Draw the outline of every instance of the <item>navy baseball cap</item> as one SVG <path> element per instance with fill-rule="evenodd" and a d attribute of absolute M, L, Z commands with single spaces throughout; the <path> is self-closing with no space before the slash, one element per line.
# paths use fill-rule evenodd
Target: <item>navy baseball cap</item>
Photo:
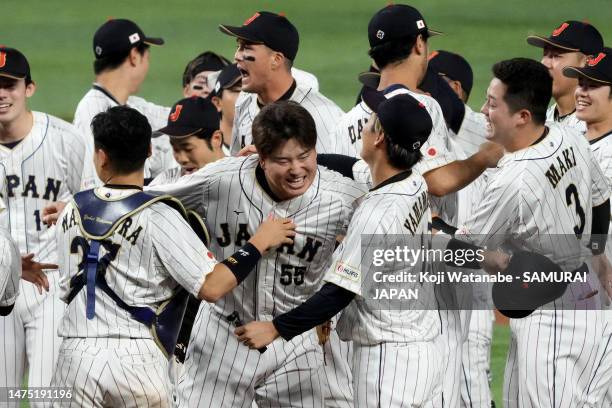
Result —
<path fill-rule="evenodd" d="M 13 48 L 0 46 L 0 76 L 16 79 L 31 79 L 30 67 L 26 57 L 19 51 Z"/>
<path fill-rule="evenodd" d="M 603 52 L 598 53 L 596 56 L 588 59 L 586 65 L 583 67 L 567 67 L 562 70 L 565 77 L 576 78 L 584 77 L 593 81 L 612 86 L 612 48 L 604 47 Z"/>
<path fill-rule="evenodd" d="M 372 48 L 393 40 L 395 40 L 414 35 L 426 33 L 431 36 L 443 33 L 429 29 L 422 15 L 416 8 L 402 4 L 393 4 L 385 7 L 377 12 L 371 19 L 368 25 L 368 36 L 370 47 Z"/>
<path fill-rule="evenodd" d="M 551 33 L 548 37 L 533 35 L 527 37 L 527 41 L 530 45 L 542 48 L 550 46 L 570 52 L 581 52 L 587 55 L 595 55 L 603 49 L 604 45 L 603 38 L 597 29 L 590 24 L 578 21 L 569 20 L 564 22 Z"/>
<path fill-rule="evenodd" d="M 219 112 L 209 99 L 198 97 L 185 98 L 179 101 L 173 106 L 168 118 L 167 126 L 158 130 L 159 133 L 168 135 L 172 138 L 181 138 L 191 136 L 197 133 L 207 138 L 211 136 L 217 130 L 219 130 L 220 118 Z"/>
<path fill-rule="evenodd" d="M 461 86 L 466 94 L 469 95 L 473 85 L 473 72 L 469 63 L 461 55 L 447 51 L 442 50 L 438 50 L 431 53 L 428 58 L 428 65 L 438 74 L 446 76 L 452 80 L 460 82 Z"/>
<path fill-rule="evenodd" d="M 392 142 L 409 151 L 418 151 L 428 138 L 432 130 L 433 124 L 430 116 L 423 104 L 407 93 L 399 94 L 387 99 L 384 94 L 371 88 L 367 87 L 363 90 L 362 99 L 371 110 L 376 113 L 385 133 L 392 141 Z"/>
<path fill-rule="evenodd" d="M 241 74 L 236 64 L 230 64 L 217 73 L 211 74 L 211 76 L 215 76 L 216 78 L 213 91 L 211 93 L 212 95 L 216 95 L 220 94 L 222 90 L 231 88 L 237 85 L 241 80 Z"/>
<path fill-rule="evenodd" d="M 563 296 L 568 286 L 568 282 L 524 282 L 520 279 L 513 278 L 511 282 L 497 282 L 492 285 L 492 299 L 497 309 L 507 317 L 516 318 L 522 318 L 528 316 L 538 308 Z M 548 272 L 559 273 L 563 272 L 560 266 L 545 256 L 537 253 L 525 251 L 519 251 L 514 253 L 504 273 L 513 276 L 521 276 L 525 272 Z"/>
<path fill-rule="evenodd" d="M 281 53 L 288 59 L 293 61 L 297 54 L 299 43 L 299 35 L 296 28 L 282 13 L 278 14 L 266 11 L 259 11 L 245 21 L 242 26 L 219 25 L 220 31 L 226 34 L 243 40 L 252 43 L 265 45 L 271 49 Z"/>
<path fill-rule="evenodd" d="M 96 32 L 93 39 L 93 48 L 96 60 L 102 58 L 112 55 L 118 55 L 127 54 L 131 48 L 141 43 L 152 45 L 164 45 L 164 40 L 160 38 L 147 37 L 144 33 L 133 21 L 125 19 L 111 19 L 104 23 Z"/>

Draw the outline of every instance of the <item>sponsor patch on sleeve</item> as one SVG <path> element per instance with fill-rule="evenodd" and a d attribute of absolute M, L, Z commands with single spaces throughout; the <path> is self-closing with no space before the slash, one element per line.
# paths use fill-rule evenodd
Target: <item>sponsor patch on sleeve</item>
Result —
<path fill-rule="evenodd" d="M 353 281 L 360 281 L 360 272 L 358 269 L 341 262 L 337 262 L 334 269 L 336 274 L 340 275 L 342 278 L 347 279 Z"/>

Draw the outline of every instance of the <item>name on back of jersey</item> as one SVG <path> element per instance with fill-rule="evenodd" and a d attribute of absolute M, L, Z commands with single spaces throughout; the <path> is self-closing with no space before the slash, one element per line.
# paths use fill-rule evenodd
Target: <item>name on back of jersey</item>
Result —
<path fill-rule="evenodd" d="M 545 174 L 552 187 L 556 188 L 562 177 L 572 168 L 576 166 L 576 158 L 574 153 L 573 146 L 563 150 L 560 154 L 556 156 L 556 162 L 550 165 L 549 169 L 547 170 Z"/>

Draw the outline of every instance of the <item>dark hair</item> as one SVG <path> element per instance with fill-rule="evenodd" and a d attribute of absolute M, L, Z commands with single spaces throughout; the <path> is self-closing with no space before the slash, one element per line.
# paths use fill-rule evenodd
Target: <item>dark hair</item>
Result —
<path fill-rule="evenodd" d="M 416 42 L 418 35 L 421 35 L 424 41 L 427 41 L 428 34 L 426 32 L 411 36 L 407 36 L 402 38 L 394 39 L 372 48 L 368 52 L 369 56 L 373 59 L 380 70 L 393 63 L 400 62 L 408 58 Z"/>
<path fill-rule="evenodd" d="M 255 118 L 253 122 L 252 129 L 253 141 L 258 153 L 262 157 L 267 157 L 271 155 L 275 149 L 288 140 L 294 139 L 302 146 L 309 149 L 316 147 L 317 135 L 316 127 L 314 120 L 308 111 L 296 102 L 292 101 L 278 101 L 264 107 Z"/>
<path fill-rule="evenodd" d="M 110 164 L 113 170 L 122 174 L 127 174 L 143 168 L 146 159 L 149 153 L 152 132 L 151 127 L 146 117 L 134 109 L 124 106 L 116 106 L 96 115 L 91 122 L 91 127 L 94 138 L 94 145 L 96 149 L 102 149 L 109 156 Z"/>
<path fill-rule="evenodd" d="M 140 55 L 144 55 L 145 51 L 149 49 L 149 45 L 142 42 L 131 48 L 128 52 L 120 54 L 111 55 L 94 60 L 94 70 L 95 76 L 103 72 L 108 70 L 112 70 L 117 68 L 127 59 L 130 54 L 132 48 L 136 48 Z"/>
<path fill-rule="evenodd" d="M 552 78 L 544 65 L 537 61 L 525 58 L 516 58 L 496 63 L 492 69 L 494 76 L 506 85 L 506 91 L 503 99 L 506 102 L 513 113 L 524 108 L 530 111 L 533 118 L 533 122 L 540 125 L 545 123 L 548 105 L 552 96 Z"/>
<path fill-rule="evenodd" d="M 197 56 L 186 65 L 182 78 L 182 86 L 184 87 L 192 81 L 197 74 L 203 71 L 217 71 L 230 64 L 230 61 L 224 57 L 211 51 L 205 51 Z"/>

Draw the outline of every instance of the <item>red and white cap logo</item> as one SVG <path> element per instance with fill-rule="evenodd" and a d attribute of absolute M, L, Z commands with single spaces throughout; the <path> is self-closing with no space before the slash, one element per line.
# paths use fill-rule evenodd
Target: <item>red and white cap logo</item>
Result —
<path fill-rule="evenodd" d="M 588 59 L 587 64 L 589 66 L 595 66 L 602 60 L 606 57 L 606 54 L 602 52 L 600 52 L 597 57 Z"/>

